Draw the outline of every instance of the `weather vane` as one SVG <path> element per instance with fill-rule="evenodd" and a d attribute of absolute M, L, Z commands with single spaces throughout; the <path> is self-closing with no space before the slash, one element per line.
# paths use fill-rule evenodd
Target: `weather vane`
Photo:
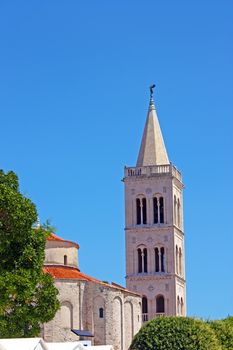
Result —
<path fill-rule="evenodd" d="M 153 89 L 157 86 L 154 84 L 150 86 L 150 98 L 153 98 L 153 94 L 154 92 Z"/>

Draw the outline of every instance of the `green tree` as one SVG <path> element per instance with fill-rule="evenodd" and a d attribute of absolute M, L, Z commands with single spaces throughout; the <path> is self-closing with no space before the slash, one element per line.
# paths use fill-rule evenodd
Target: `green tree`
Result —
<path fill-rule="evenodd" d="M 38 228 L 32 228 L 37 219 L 37 213 L 35 205 L 27 198 L 19 192 L 19 188 L 18 179 L 15 173 L 9 172 L 6 174 L 0 169 L 0 337 L 4 338 L 9 337 L 29 337 L 39 335 L 41 323 L 47 322 L 52 319 L 59 308 L 59 302 L 57 298 L 58 292 L 53 283 L 53 279 L 50 275 L 43 272 L 43 267 L 46 238 L 49 233 L 48 230 L 42 227 Z"/>
<path fill-rule="evenodd" d="M 224 320 L 212 321 L 208 322 L 210 326 L 214 331 L 222 347 L 222 350 L 232 350 L 233 348 L 233 324 L 231 319 L 233 319 L 232 317 Z"/>
<path fill-rule="evenodd" d="M 223 319 L 224 324 L 225 322 L 228 323 L 233 329 L 233 316 L 228 316 L 227 318 Z"/>
<path fill-rule="evenodd" d="M 159 317 L 147 322 L 135 336 L 129 350 L 220 350 L 221 348 L 214 332 L 207 323 L 197 319 L 181 317 Z"/>

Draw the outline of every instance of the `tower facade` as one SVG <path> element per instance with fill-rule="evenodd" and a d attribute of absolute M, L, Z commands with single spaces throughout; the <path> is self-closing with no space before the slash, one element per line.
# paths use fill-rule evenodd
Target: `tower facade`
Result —
<path fill-rule="evenodd" d="M 125 167 L 124 179 L 125 191 L 125 228 L 126 250 L 126 284 L 127 288 L 142 295 L 142 320 L 146 321 L 161 315 L 186 315 L 186 299 L 184 253 L 183 205 L 183 199 L 182 195 L 183 187 L 181 174 L 174 165 L 169 162 L 166 149 L 157 116 L 152 94 L 136 167 Z"/>

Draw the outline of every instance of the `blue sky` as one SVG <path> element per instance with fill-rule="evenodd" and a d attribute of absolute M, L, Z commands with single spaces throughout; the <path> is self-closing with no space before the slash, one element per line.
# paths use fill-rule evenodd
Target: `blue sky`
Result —
<path fill-rule="evenodd" d="M 122 178 L 124 165 L 135 166 L 148 107 L 149 99 L 148 87 L 152 82 L 156 84 L 155 103 L 170 160 L 182 171 L 185 186 L 184 201 L 186 252 L 187 300 L 188 314 L 206 318 L 221 318 L 233 313 L 232 297 L 233 293 L 232 260 L 233 168 L 232 164 L 233 68 L 233 2 L 225 0 L 185 1 L 178 0 L 78 1 L 74 0 L 22 1 L 1 0 L 0 5 L 0 148 L 1 152 L 0 165 L 5 171 L 14 170 L 20 178 L 21 191 L 35 201 L 42 222 L 49 218 L 60 236 L 77 241 L 80 245 L 80 267 L 82 271 L 97 278 L 124 284 L 125 266 L 124 239 L 124 202 Z"/>

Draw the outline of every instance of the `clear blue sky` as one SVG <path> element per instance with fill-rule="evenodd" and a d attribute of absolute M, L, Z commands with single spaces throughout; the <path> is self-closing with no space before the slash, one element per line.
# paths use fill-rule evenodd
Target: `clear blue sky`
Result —
<path fill-rule="evenodd" d="M 185 1 L 178 0 L 84 1 L 71 0 L 21 1 L 1 0 L 0 5 L 0 146 L 1 153 L 0 165 L 5 171 L 14 170 L 20 178 L 21 190 L 35 202 L 42 222 L 49 218 L 57 229 L 57 234 L 80 244 L 80 267 L 82 271 L 97 278 L 124 284 L 125 267 L 124 244 L 124 205 L 122 177 L 124 165 L 135 166 L 149 101 L 148 87 L 153 81 L 157 86 L 155 98 L 159 118 L 170 159 L 182 172 L 185 185 L 184 201 L 185 213 L 187 294 L 188 314 L 208 318 L 221 318 L 233 313 L 232 240 L 233 194 L 232 133 L 233 123 L 233 2 L 225 0 Z"/>

